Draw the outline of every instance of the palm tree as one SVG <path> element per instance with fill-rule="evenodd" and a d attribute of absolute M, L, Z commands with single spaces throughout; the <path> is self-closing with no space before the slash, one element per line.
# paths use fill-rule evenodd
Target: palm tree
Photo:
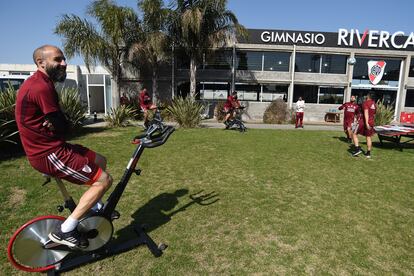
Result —
<path fill-rule="evenodd" d="M 132 44 L 140 39 L 140 23 L 137 15 L 133 9 L 125 7 L 120 7 L 110 0 L 96 0 L 90 4 L 86 12 L 98 22 L 99 29 L 87 20 L 72 14 L 62 16 L 55 29 L 55 33 L 64 37 L 64 51 L 69 58 L 78 55 L 82 56 L 89 71 L 90 65 L 98 62 L 110 72 L 116 90 L 115 94 L 118 99 L 115 99 L 115 106 L 118 104 L 120 96 L 120 82 L 122 75 L 122 63 L 126 61 L 126 56 Z"/>
<path fill-rule="evenodd" d="M 142 28 L 143 33 L 140 40 L 132 45 L 130 49 L 129 56 L 130 61 L 138 60 L 138 63 L 142 66 L 148 65 L 152 70 L 152 82 L 153 102 L 156 103 L 159 101 L 158 85 L 157 81 L 158 79 L 158 70 L 160 63 L 168 59 L 169 55 L 167 50 L 169 38 L 166 31 L 167 22 L 170 10 L 164 7 L 163 6 L 163 0 L 138 0 L 138 6 L 143 13 Z"/>
<path fill-rule="evenodd" d="M 209 49 L 225 46 L 235 41 L 238 35 L 246 36 L 246 29 L 239 23 L 235 15 L 230 11 L 226 9 L 227 4 L 227 0 L 175 0 L 174 4 L 175 8 L 171 22 L 170 31 L 174 38 L 175 43 L 181 46 L 190 58 L 190 96 L 194 99 L 196 95 L 196 75 L 197 65 L 202 59 L 203 54 Z"/>

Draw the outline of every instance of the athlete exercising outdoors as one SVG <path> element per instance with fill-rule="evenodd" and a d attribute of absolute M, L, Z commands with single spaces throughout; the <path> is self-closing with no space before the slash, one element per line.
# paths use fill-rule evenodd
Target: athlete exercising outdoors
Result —
<path fill-rule="evenodd" d="M 236 91 L 233 91 L 231 95 L 228 96 L 226 101 L 224 105 L 224 111 L 226 114 L 224 122 L 225 126 L 226 124 L 226 129 L 230 127 L 230 120 L 235 117 L 235 109 L 240 107 L 240 103 L 238 100 Z"/>
<path fill-rule="evenodd" d="M 148 121 L 148 111 L 156 109 L 158 107 L 152 103 L 151 98 L 146 88 L 143 88 L 140 93 L 139 96 L 140 107 L 144 114 L 144 126 L 147 130 L 148 126 L 149 119 Z"/>
<path fill-rule="evenodd" d="M 23 84 L 19 90 L 16 102 L 16 120 L 24 150 L 32 167 L 42 173 L 63 179 L 76 184 L 85 185 L 89 188 L 81 197 L 77 206 L 70 216 L 48 236 L 54 242 L 72 247 L 88 247 L 88 240 L 80 235 L 77 228 L 80 219 L 91 209 L 96 210 L 102 207 L 101 199 L 112 183 L 112 178 L 106 171 L 106 158 L 99 154 L 83 146 L 66 143 L 64 136 L 68 131 L 69 125 L 59 105 L 58 96 L 53 82 L 63 82 L 66 78 L 66 70 L 67 64 L 63 52 L 55 46 L 45 45 L 36 49 L 33 54 L 33 58 L 38 70 L 29 78 Z"/>
<path fill-rule="evenodd" d="M 359 144 L 358 138 L 358 134 L 362 135 L 366 137 L 367 148 L 367 152 L 365 154 L 366 158 L 371 158 L 372 141 L 372 137 L 375 133 L 374 127 L 375 123 L 376 106 L 375 102 L 372 98 L 371 94 L 368 93 L 365 100 L 362 105 L 362 113 L 360 117 L 359 124 L 354 133 L 353 134 L 353 139 L 356 149 L 352 156 L 357 156 L 363 152 Z"/>
<path fill-rule="evenodd" d="M 354 95 L 352 95 L 350 99 L 350 102 L 347 102 L 341 105 L 338 109 L 340 110 L 344 109 L 344 118 L 343 123 L 344 131 L 347 137 L 348 141 L 349 143 L 350 141 L 351 144 L 353 135 L 352 134 L 352 123 L 353 123 L 359 108 L 358 103 L 357 105 L 355 101 L 356 99 Z"/>

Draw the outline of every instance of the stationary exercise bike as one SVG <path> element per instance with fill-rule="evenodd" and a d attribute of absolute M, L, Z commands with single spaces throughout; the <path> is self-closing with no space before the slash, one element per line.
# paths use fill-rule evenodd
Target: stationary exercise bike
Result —
<path fill-rule="evenodd" d="M 34 218 L 23 225 L 15 232 L 9 242 L 7 250 L 9 260 L 16 268 L 30 272 L 42 272 L 47 271 L 49 275 L 55 275 L 61 272 L 70 270 L 81 265 L 105 258 L 134 248 L 144 244 L 148 247 L 153 255 L 157 257 L 162 255 L 162 251 L 166 248 L 165 244 L 156 245 L 154 241 L 145 233 L 143 226 L 134 226 L 137 237 L 120 244 L 110 244 L 114 232 L 112 220 L 118 218 L 114 214 L 115 208 L 123 193 L 132 174 L 140 175 L 141 170 L 136 167 L 139 159 L 145 148 L 154 148 L 163 145 L 175 129 L 168 125 L 161 130 L 150 133 L 145 133 L 134 138 L 134 142 L 137 146 L 120 181 L 117 185 L 100 211 L 96 212 L 91 212 L 80 221 L 78 230 L 88 238 L 89 245 L 86 249 L 73 248 L 52 242 L 47 235 L 66 218 L 52 215 Z M 56 179 L 59 188 L 64 198 L 64 205 L 58 207 L 59 212 L 67 208 L 72 212 L 76 207 L 74 200 L 70 197 L 64 185 L 60 179 Z"/>
<path fill-rule="evenodd" d="M 158 106 L 154 109 L 155 111 L 153 117 L 147 124 L 146 133 L 150 135 L 158 131 L 163 131 L 166 127 L 166 126 L 163 122 L 163 120 L 161 116 L 161 110 L 165 109 L 162 107 L 158 107 Z"/>
<path fill-rule="evenodd" d="M 245 132 L 247 129 L 242 120 L 242 113 L 245 107 L 246 106 L 241 106 L 236 108 L 235 109 L 235 115 L 233 119 L 228 122 L 228 124 L 226 124 L 226 129 L 236 129 L 240 131 L 241 132 Z"/>

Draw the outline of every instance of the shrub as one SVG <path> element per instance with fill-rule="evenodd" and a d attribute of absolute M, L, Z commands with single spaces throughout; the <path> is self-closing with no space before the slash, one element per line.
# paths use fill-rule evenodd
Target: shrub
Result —
<path fill-rule="evenodd" d="M 174 121 L 174 117 L 172 115 L 169 110 L 169 108 L 172 104 L 172 102 L 164 101 L 159 103 L 158 106 L 161 110 L 161 117 L 162 117 L 164 121 Z"/>
<path fill-rule="evenodd" d="M 113 127 L 124 127 L 128 125 L 128 119 L 132 119 L 134 115 L 135 109 L 133 109 L 127 106 L 121 105 L 119 107 L 115 108 L 111 108 L 108 113 L 109 114 L 104 117 L 104 119 L 108 124 L 108 126 Z"/>
<path fill-rule="evenodd" d="M 126 101 L 124 105 L 125 105 L 132 110 L 132 119 L 137 120 L 142 120 L 143 118 L 143 113 L 141 110 L 139 100 L 139 94 L 138 92 L 134 90 L 131 90 L 126 93 Z"/>
<path fill-rule="evenodd" d="M 14 111 L 15 113 L 16 92 L 12 86 L 11 86 L 3 91 L 0 91 L 0 144 L 9 143 L 16 144 L 19 140 L 17 125 L 15 121 L 15 116 Z"/>
<path fill-rule="evenodd" d="M 284 101 L 283 99 L 278 99 L 274 101 L 270 103 L 270 104 L 266 109 L 263 116 L 263 122 L 266 123 L 280 124 L 287 123 L 287 121 L 290 121 L 291 117 L 290 111 L 288 109 L 287 105 Z"/>
<path fill-rule="evenodd" d="M 389 124 L 393 121 L 394 117 L 394 110 L 392 106 L 390 104 L 389 106 L 385 105 L 384 104 L 382 99 L 382 101 L 378 100 L 377 103 L 377 108 L 375 116 L 375 125 L 377 126 L 381 125 L 385 125 Z"/>
<path fill-rule="evenodd" d="M 225 115 L 224 109 L 225 101 L 219 101 L 215 107 L 214 111 L 214 115 L 216 118 L 218 122 L 223 122 L 226 114 Z"/>
<path fill-rule="evenodd" d="M 6 120 L 0 119 L 0 145 L 5 142 L 10 143 L 17 144 L 17 140 L 18 134 L 17 126 L 15 120 Z"/>
<path fill-rule="evenodd" d="M 59 103 L 60 101 L 60 106 L 67 119 L 71 125 L 72 128 L 76 129 L 82 126 L 85 119 L 85 114 L 88 108 L 82 104 L 81 101 L 78 90 L 75 88 L 67 88 L 63 87 L 60 92 Z"/>
<path fill-rule="evenodd" d="M 288 110 L 287 121 L 288 124 L 295 124 L 296 122 L 296 112 L 294 108 L 292 108 Z"/>
<path fill-rule="evenodd" d="M 16 96 L 17 96 L 16 92 L 12 86 L 2 91 L 0 91 L 0 118 L 6 120 L 14 120 L 15 118 L 15 108 Z"/>
<path fill-rule="evenodd" d="M 174 121 L 178 123 L 180 127 L 187 128 L 193 128 L 199 126 L 201 119 L 201 113 L 203 109 L 203 106 L 195 101 L 190 97 L 184 98 L 178 97 L 173 100 L 171 105 L 167 109 L 171 115 Z"/>

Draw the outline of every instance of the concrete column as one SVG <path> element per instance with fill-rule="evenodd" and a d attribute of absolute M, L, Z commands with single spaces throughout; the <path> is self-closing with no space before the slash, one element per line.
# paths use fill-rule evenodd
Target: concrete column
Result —
<path fill-rule="evenodd" d="M 112 79 L 111 77 L 111 85 L 112 103 L 112 108 L 117 108 L 119 105 L 119 100 L 120 102 L 118 88 L 118 84 L 113 77 Z"/>
<path fill-rule="evenodd" d="M 171 73 L 171 99 L 173 100 L 175 97 L 175 46 L 173 41 L 172 46 L 172 51 L 171 64 L 172 62 L 171 68 L 172 72 Z"/>
<path fill-rule="evenodd" d="M 91 114 L 90 103 L 89 88 L 89 74 L 87 74 L 86 77 L 86 91 L 87 103 L 88 107 L 87 114 L 89 115 Z"/>
<path fill-rule="evenodd" d="M 293 45 L 293 50 L 291 58 L 290 70 L 291 76 L 291 80 L 290 85 L 288 91 L 288 107 L 291 108 L 292 108 L 293 104 L 293 99 L 294 83 L 295 67 L 296 49 L 296 45 Z"/>
<path fill-rule="evenodd" d="M 348 82 L 346 89 L 345 88 L 344 103 L 350 101 L 350 100 L 352 88 L 352 84 L 353 74 L 354 65 L 352 65 L 347 62 L 347 84 Z M 350 58 L 355 58 L 355 52 L 351 52 L 350 54 Z"/>
<path fill-rule="evenodd" d="M 232 60 L 231 77 L 232 77 L 231 82 L 231 91 L 229 92 L 235 91 L 235 81 L 236 67 L 235 69 L 236 63 L 236 57 L 237 59 L 236 50 L 236 46 L 234 42 L 232 49 Z"/>
<path fill-rule="evenodd" d="M 399 86 L 396 99 L 395 116 L 394 116 L 396 121 L 399 121 L 401 112 L 404 110 L 407 89 L 406 89 L 410 68 L 411 61 L 411 57 L 412 56 L 408 55 L 405 60 L 402 61 L 401 68 L 399 84 Z"/>

